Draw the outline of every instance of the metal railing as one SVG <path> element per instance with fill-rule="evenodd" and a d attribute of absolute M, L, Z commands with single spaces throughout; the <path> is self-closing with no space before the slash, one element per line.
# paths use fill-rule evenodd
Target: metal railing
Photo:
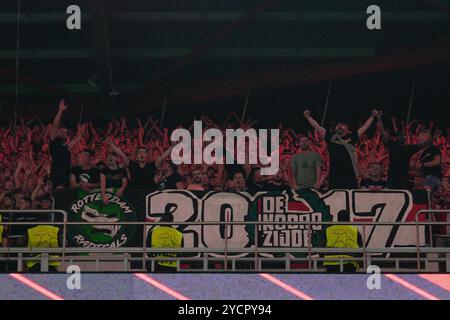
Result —
<path fill-rule="evenodd" d="M 96 271 L 103 271 L 99 266 L 101 262 L 123 262 L 123 271 L 130 271 L 130 263 L 143 263 L 140 271 L 144 270 L 155 271 L 155 264 L 159 261 L 177 261 L 177 271 L 197 271 L 196 268 L 180 269 L 182 263 L 202 264 L 198 271 L 208 271 L 221 272 L 217 269 L 210 270 L 209 263 L 223 263 L 224 271 L 230 271 L 228 262 L 231 262 L 231 271 L 292 271 L 311 272 L 324 271 L 318 266 L 325 261 L 338 261 L 342 271 L 345 263 L 352 261 L 362 262 L 364 273 L 368 265 L 375 263 L 394 264 L 394 268 L 385 267 L 382 271 L 422 271 L 421 264 L 429 262 L 428 254 L 444 254 L 446 258 L 436 257 L 431 261 L 446 263 L 448 271 L 450 263 L 448 257 L 450 253 L 450 248 L 446 247 L 435 248 L 431 247 L 426 247 L 420 243 L 420 226 L 448 226 L 450 222 L 419 221 L 420 214 L 431 213 L 441 213 L 450 214 L 449 210 L 421 210 L 417 213 L 415 221 L 407 222 L 330 222 L 324 221 L 292 222 L 230 221 L 167 222 L 105 222 L 101 223 L 81 222 L 67 222 L 67 212 L 60 210 L 0 210 L 0 213 L 63 213 L 63 222 L 1 222 L 1 225 L 50 225 L 63 226 L 63 241 L 60 248 L 22 248 L 14 247 L 0 248 L 0 261 L 17 261 L 17 271 L 23 271 L 23 263 L 27 261 L 40 261 L 42 272 L 48 271 L 48 264 L 49 260 L 73 264 L 79 262 L 94 261 L 96 265 Z M 181 225 L 225 225 L 225 233 L 224 246 L 219 248 L 157 248 L 147 247 L 147 226 L 178 226 Z M 67 247 L 66 243 L 68 227 L 76 225 L 132 225 L 143 226 L 142 247 L 87 248 L 79 247 Z M 327 226 L 329 225 L 361 225 L 363 242 L 362 248 L 354 249 L 312 247 L 312 226 Z M 366 245 L 366 226 L 408 226 L 416 228 L 416 247 L 371 248 Z M 307 247 L 281 247 L 272 248 L 259 245 L 258 225 L 290 225 L 307 226 Z M 249 247 L 239 248 L 229 248 L 227 228 L 234 225 L 255 226 L 255 243 Z M 334 254 L 361 255 L 361 257 L 326 259 L 320 256 L 324 254 Z M 198 256 L 157 257 L 153 255 L 162 253 L 193 254 Z M 291 263 L 305 263 L 308 267 L 304 269 L 291 269 Z M 281 268 L 264 268 L 264 264 L 278 263 L 285 265 Z M 400 267 L 400 263 L 409 264 L 414 263 L 416 267 Z M 248 264 L 244 269 L 237 268 L 237 264 Z M 223 254 L 223 258 L 210 257 L 214 254 Z M 49 254 L 58 254 L 59 258 L 50 258 Z M 232 254 L 245 254 L 245 257 L 236 257 Z M 284 254 L 284 257 L 274 257 L 273 254 Z M 91 256 L 78 256 L 81 254 L 91 254 Z M 295 254 L 304 256 L 295 258 Z M 41 255 L 39 256 L 23 256 L 25 255 Z M 146 267 L 150 260 L 150 268 Z M 1 256 L 7 254 L 7 259 Z M 107 253 L 111 256 L 101 256 Z M 392 257 L 393 253 L 398 257 Z"/>
<path fill-rule="evenodd" d="M 450 210 L 425 209 L 423 209 L 416 212 L 415 219 L 415 223 L 419 222 L 421 214 L 422 215 L 426 215 L 427 219 L 429 219 L 429 215 L 439 214 L 443 214 L 447 215 L 447 223 L 448 221 L 448 215 L 450 215 Z M 450 272 L 450 254 L 448 253 L 444 253 L 446 257 L 445 260 L 446 268 L 446 272 Z M 430 242 L 429 242 L 432 247 L 434 243 L 434 238 L 438 236 L 443 237 L 444 235 L 436 235 L 431 231 L 433 230 L 429 230 Z M 420 254 L 421 250 L 420 251 L 420 246 L 416 245 L 417 247 L 417 255 L 419 258 Z M 417 225 L 416 230 L 416 238 L 418 237 L 417 234 L 419 234 L 419 228 Z M 418 263 L 417 267 L 417 271 L 420 272 L 421 268 L 420 264 Z M 449 235 L 449 230 L 447 230 L 447 236 L 446 234 L 445 237 L 449 238 L 448 233 Z M 447 226 L 448 229 L 448 224 L 443 223 Z M 449 245 L 449 243 L 446 244 Z"/>

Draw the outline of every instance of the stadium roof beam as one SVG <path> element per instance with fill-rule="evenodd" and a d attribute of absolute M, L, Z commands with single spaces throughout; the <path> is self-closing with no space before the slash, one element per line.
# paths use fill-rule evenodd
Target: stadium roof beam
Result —
<path fill-rule="evenodd" d="M 108 17 L 106 5 L 104 0 L 89 0 L 89 4 L 90 14 L 92 18 L 92 29 L 95 53 L 96 69 L 95 81 L 104 93 L 109 93 L 113 91 L 112 58 L 109 38 Z"/>
<path fill-rule="evenodd" d="M 212 49 L 200 56 L 203 58 L 212 59 L 228 59 L 265 58 L 269 59 L 288 58 L 346 58 L 353 57 L 370 56 L 374 55 L 374 49 L 369 47 L 320 47 L 316 48 L 238 48 Z M 182 57 L 189 53 L 189 49 L 138 49 L 134 50 L 122 49 L 118 49 L 114 51 L 114 55 L 121 58 L 139 58 L 144 59 L 148 58 L 169 59 Z"/>
<path fill-rule="evenodd" d="M 65 23 L 67 19 L 67 13 L 62 11 L 60 12 L 27 12 L 20 17 L 21 23 L 51 24 Z M 0 23 L 5 24 L 17 24 L 17 13 L 0 13 Z M 91 19 L 89 13 L 83 13 L 81 16 L 82 23 L 90 22 Z"/>
<path fill-rule="evenodd" d="M 312 84 L 333 79 L 348 78 L 384 72 L 414 68 L 441 63 L 450 63 L 450 43 L 425 48 L 407 49 L 400 51 L 382 54 L 372 57 L 334 63 L 306 66 L 279 68 L 245 74 L 218 81 L 206 81 L 201 84 L 180 86 L 172 89 L 171 104 L 190 103 L 217 99 L 228 97 L 245 95 L 249 87 L 258 90 L 274 90 Z M 163 98 L 160 93 L 156 93 L 141 104 L 137 108 L 160 105 Z"/>
<path fill-rule="evenodd" d="M 95 57 L 95 51 L 91 49 L 20 49 L 19 56 L 20 59 L 68 59 L 66 58 L 75 59 L 91 59 Z M 7 50 L 0 50 L 0 59 L 15 59 L 16 53 L 15 49 Z"/>
<path fill-rule="evenodd" d="M 192 11 L 190 12 L 123 12 L 119 13 L 115 12 L 111 13 L 111 18 L 113 22 L 134 23 L 184 23 L 199 22 L 203 23 L 214 22 L 223 22 L 232 21 L 237 19 L 245 13 L 241 12 L 221 12 L 217 11 L 201 12 Z M 318 23 L 347 23 L 365 21 L 367 18 L 365 11 L 307 11 L 297 12 L 264 12 L 254 18 L 255 21 L 263 21 L 271 23 L 278 22 L 290 22 L 311 24 Z M 428 12 L 420 11 L 408 11 L 404 12 L 383 12 L 383 22 L 409 22 L 407 21 L 426 22 L 443 20 L 445 21 L 450 19 L 445 13 L 436 12 L 432 11 Z"/>
<path fill-rule="evenodd" d="M 307 58 L 340 58 L 363 57 L 374 55 L 374 49 L 370 47 L 319 47 L 315 48 L 237 48 L 211 49 L 200 57 L 207 59 L 236 59 L 259 58 L 273 59 L 284 58 L 302 59 Z M 32 50 L 22 49 L 20 53 L 20 59 L 25 60 L 45 60 L 53 59 L 54 63 L 63 62 L 67 62 L 63 59 L 92 59 L 95 55 L 95 51 L 90 49 L 50 49 Z M 191 49 L 155 48 L 148 48 L 146 49 L 113 49 L 113 56 L 117 58 L 130 59 L 155 59 L 168 60 L 184 57 Z M 7 60 L 15 59 L 15 50 L 0 50 L 0 59 Z"/>
<path fill-rule="evenodd" d="M 227 22 L 236 20 L 246 12 L 226 11 L 210 11 L 206 12 L 194 11 L 187 12 L 111 12 L 108 16 L 111 22 L 120 23 L 141 23 L 145 24 L 149 23 L 153 24 L 158 23 L 206 23 Z M 265 12 L 255 17 L 255 21 L 274 23 L 275 22 L 287 22 L 311 24 L 318 23 L 348 23 L 364 21 L 367 17 L 364 11 L 319 11 L 287 12 L 279 11 L 277 12 Z M 446 21 L 450 19 L 449 15 L 444 12 L 428 11 L 401 11 L 395 12 L 389 11 L 383 13 L 383 22 L 427 22 Z M 51 12 L 35 13 L 31 12 L 21 17 L 23 23 L 36 23 L 43 24 L 64 23 L 68 16 L 63 12 Z M 17 15 L 10 13 L 0 13 L 0 23 L 7 24 L 16 24 Z M 83 23 L 87 23 L 91 21 L 91 15 L 88 13 L 83 13 L 82 18 Z"/>
<path fill-rule="evenodd" d="M 65 88 L 51 84 L 46 83 L 40 80 L 34 78 L 30 76 L 22 74 L 18 74 L 18 79 L 19 83 L 23 84 L 28 85 L 39 90 L 48 94 L 61 96 L 65 96 L 67 97 L 73 95 L 73 92 L 66 88 Z M 0 68 L 0 75 L 6 76 L 4 77 L 15 81 L 16 75 L 16 71 L 1 67 Z M 4 94 L 7 92 L 1 91 L 0 92 Z"/>
<path fill-rule="evenodd" d="M 62 90 L 66 90 L 72 94 L 98 94 L 100 93 L 98 89 L 87 83 L 74 83 L 70 84 L 65 83 L 55 85 Z M 20 89 L 20 95 L 38 95 L 45 96 L 49 93 L 39 88 L 32 86 L 27 83 L 22 85 Z M 15 84 L 0 84 L 0 94 L 7 95 L 13 95 L 15 91 Z M 124 85 L 120 87 L 125 89 L 130 90 L 137 88 L 139 84 L 130 85 Z M 58 91 L 61 97 L 67 97 L 64 93 L 66 91 Z"/>

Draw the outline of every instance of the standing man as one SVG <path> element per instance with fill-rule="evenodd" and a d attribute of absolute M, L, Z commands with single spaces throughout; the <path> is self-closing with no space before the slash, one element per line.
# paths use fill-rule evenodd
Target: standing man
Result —
<path fill-rule="evenodd" d="M 51 165 L 51 172 L 50 176 L 54 190 L 55 189 L 69 188 L 69 181 L 71 162 L 71 155 L 70 151 L 75 144 L 81 139 L 82 130 L 79 130 L 76 137 L 67 144 L 68 136 L 68 130 L 61 123 L 61 119 L 64 112 L 68 107 L 62 99 L 59 104 L 59 109 L 49 130 L 50 144 L 50 152 L 52 160 Z"/>
<path fill-rule="evenodd" d="M 148 153 L 146 147 L 139 147 L 136 152 L 136 161 L 130 160 L 128 156 L 118 147 L 113 143 L 111 141 L 111 147 L 114 152 L 121 157 L 125 166 L 128 167 L 130 175 L 130 188 L 141 189 L 156 189 L 156 185 L 154 180 L 155 172 L 170 155 L 173 148 L 173 146 L 168 149 L 160 156 L 156 160 L 151 162 L 147 162 Z"/>
<path fill-rule="evenodd" d="M 319 153 L 310 151 L 309 138 L 307 137 L 301 137 L 299 142 L 300 144 L 300 152 L 294 155 L 291 160 L 292 178 L 292 186 L 294 190 L 305 188 L 312 188 L 319 189 L 321 185 L 322 181 L 322 169 L 321 171 L 322 161 Z"/>
<path fill-rule="evenodd" d="M 366 121 L 361 128 L 356 131 L 350 131 L 346 123 L 338 123 L 335 127 L 335 132 L 332 134 L 317 123 L 310 115 L 310 111 L 306 110 L 303 114 L 306 119 L 317 132 L 320 137 L 325 139 L 328 145 L 330 160 L 330 170 L 329 177 L 331 189 L 354 189 L 358 188 L 357 179 L 359 172 L 355 149 L 355 145 L 359 140 L 359 139 L 370 127 L 378 114 L 378 110 L 373 110 L 370 117 Z"/>
<path fill-rule="evenodd" d="M 78 154 L 77 158 L 78 166 L 76 166 L 71 169 L 70 180 L 70 188 L 80 188 L 87 192 L 88 192 L 99 187 L 99 172 L 97 168 L 91 166 L 91 150 L 83 150 Z"/>
<path fill-rule="evenodd" d="M 440 151 L 437 147 L 432 144 L 433 136 L 430 129 L 422 129 L 419 133 L 418 139 L 419 145 L 421 145 L 419 160 L 413 165 L 414 169 L 417 169 L 425 179 L 424 182 L 425 189 L 429 190 L 430 192 L 434 192 L 441 184 L 442 173 L 441 160 L 441 155 Z"/>
<path fill-rule="evenodd" d="M 168 161 L 165 168 L 164 173 L 164 177 L 160 183 L 158 188 L 159 190 L 176 189 L 185 189 L 185 186 L 186 187 L 184 178 L 178 173 L 178 166 L 171 161 Z"/>
<path fill-rule="evenodd" d="M 100 175 L 100 185 L 102 196 L 103 202 L 105 205 L 109 204 L 109 199 L 106 194 L 107 189 L 112 190 L 118 197 L 122 197 L 125 190 L 128 184 L 127 174 L 126 170 L 118 166 L 117 161 L 116 155 L 112 152 L 107 154 L 106 161 L 106 166 L 101 170 Z"/>
<path fill-rule="evenodd" d="M 381 111 L 378 115 L 378 122 L 382 139 L 388 150 L 389 158 L 389 165 L 387 187 L 393 189 L 407 189 L 410 187 L 409 178 L 409 169 L 412 156 L 420 149 L 426 150 L 430 145 L 432 147 L 432 138 L 425 133 L 419 134 L 419 144 L 415 145 L 406 145 L 405 131 L 396 131 L 394 136 L 390 136 L 386 131 L 382 119 Z M 432 149 L 431 151 L 433 155 L 432 158 L 436 156 L 436 152 Z M 421 166 L 423 164 L 416 164 L 416 168 Z M 395 129 L 395 120 L 393 123 Z M 439 156 L 439 162 L 440 160 L 440 154 Z M 436 164 L 434 162 L 430 164 Z M 434 179 L 430 179 L 432 182 Z"/>

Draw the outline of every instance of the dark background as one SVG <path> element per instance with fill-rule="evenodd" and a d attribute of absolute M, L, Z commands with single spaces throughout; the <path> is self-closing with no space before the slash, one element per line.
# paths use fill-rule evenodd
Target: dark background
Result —
<path fill-rule="evenodd" d="M 165 121 L 167 125 L 190 124 L 193 117 L 203 113 L 219 120 L 231 111 L 241 115 L 248 91 L 251 87 L 247 116 L 251 118 L 261 117 L 260 126 L 275 126 L 280 121 L 295 126 L 306 127 L 300 113 L 308 107 L 317 118 L 321 119 L 329 83 L 333 79 L 327 120 L 347 120 L 355 124 L 367 117 L 372 108 L 380 108 L 387 116 L 395 115 L 401 120 L 406 118 L 413 79 L 417 79 L 411 119 L 433 120 L 442 127 L 449 127 L 450 77 L 450 53 L 446 59 L 442 52 L 450 52 L 450 0 L 283 0 L 273 1 L 253 17 L 240 22 L 235 30 L 226 29 L 229 24 L 269 1 L 257 0 L 111 0 L 105 1 L 21 0 L 19 67 L 20 80 L 17 115 L 29 120 L 38 115 L 43 121 L 50 121 L 56 111 L 58 100 L 64 97 L 71 106 L 65 119 L 77 120 L 83 104 L 83 119 L 108 119 L 122 115 L 150 114 L 159 118 L 166 97 L 167 105 Z M 17 28 L 17 0 L 2 0 L 0 16 L 0 122 L 5 123 L 14 116 L 15 101 Z M 366 8 L 373 3 L 382 8 L 382 30 L 369 31 L 366 27 Z M 66 27 L 66 8 L 72 4 L 80 5 L 82 12 L 82 29 L 70 31 Z M 213 35 L 222 30 L 229 30 L 228 34 L 207 45 L 203 51 L 184 62 L 179 61 L 194 48 L 209 41 Z M 178 67 L 171 73 L 164 73 L 178 61 Z M 347 62 L 358 62 L 357 67 L 348 67 Z M 386 68 L 384 57 L 392 55 Z"/>

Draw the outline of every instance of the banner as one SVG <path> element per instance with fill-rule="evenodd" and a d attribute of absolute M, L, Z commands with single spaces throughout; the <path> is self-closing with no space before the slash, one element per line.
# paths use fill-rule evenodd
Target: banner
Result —
<path fill-rule="evenodd" d="M 104 204 L 101 192 L 97 191 L 89 193 L 83 191 L 79 191 L 76 200 L 66 209 L 68 214 L 68 221 L 73 222 L 89 222 L 93 223 L 122 222 L 133 222 L 137 221 L 135 212 L 132 205 L 125 198 L 121 198 L 115 195 L 111 192 L 107 192 L 108 203 Z M 133 238 L 137 226 L 131 224 L 127 225 L 73 225 L 68 227 L 68 237 L 73 244 L 84 247 L 120 247 L 126 245 Z"/>
<path fill-rule="evenodd" d="M 230 192 L 205 192 L 181 190 L 168 190 L 151 192 L 146 190 L 130 190 L 122 197 L 118 197 L 112 193 L 108 193 L 109 203 L 105 205 L 99 192 L 83 194 L 73 190 L 63 190 L 56 193 L 56 208 L 68 211 L 68 221 L 100 222 L 141 221 L 157 222 L 162 220 L 175 222 L 173 226 L 183 233 L 184 248 L 243 248 L 257 245 L 261 248 L 282 248 L 308 247 L 308 226 L 300 223 L 305 222 L 337 221 L 337 215 L 340 210 L 349 210 L 351 221 L 358 222 L 397 222 L 414 221 L 416 212 L 428 207 L 426 191 L 386 190 L 379 191 L 357 190 L 332 190 L 323 194 L 307 189 L 281 191 L 260 191 L 253 194 Z M 68 235 L 71 245 L 86 247 L 115 247 L 130 246 L 141 247 L 145 236 L 152 230 L 149 225 L 144 232 L 143 226 L 120 225 L 94 226 L 68 226 Z M 416 226 L 366 226 L 364 232 L 359 225 L 359 232 L 364 233 L 368 248 L 384 248 L 416 246 Z M 280 224 L 255 226 L 247 224 L 235 225 L 176 225 L 176 222 L 198 222 L 200 221 L 247 221 L 280 222 Z M 312 247 L 323 247 L 323 233 L 326 226 L 318 225 L 311 225 Z M 425 245 L 425 227 L 419 227 L 419 244 Z M 283 222 L 299 222 L 299 225 L 287 225 Z M 215 257 L 221 254 L 210 254 Z"/>

